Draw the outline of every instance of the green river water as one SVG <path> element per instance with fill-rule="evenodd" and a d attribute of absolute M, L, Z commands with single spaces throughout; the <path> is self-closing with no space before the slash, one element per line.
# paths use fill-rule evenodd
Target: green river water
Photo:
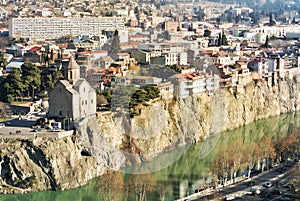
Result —
<path fill-rule="evenodd" d="M 207 139 L 203 142 L 185 146 L 166 153 L 162 153 L 151 162 L 142 164 L 150 170 L 158 170 L 158 171 L 151 173 L 157 183 L 169 187 L 169 191 L 166 196 L 166 201 L 177 199 L 182 196 L 193 192 L 196 187 L 211 180 L 211 172 L 210 167 L 215 154 L 218 150 L 218 148 L 228 144 L 232 141 L 239 138 L 246 144 L 252 142 L 257 142 L 265 135 L 269 135 L 275 141 L 289 134 L 295 134 L 300 132 L 300 113 L 291 113 L 257 121 L 248 125 L 231 131 L 227 131 Z M 101 196 L 97 194 L 94 190 L 95 181 L 91 181 L 88 185 L 62 192 L 46 191 L 35 193 L 16 195 L 0 195 L 0 201 L 86 201 L 102 201 Z M 160 200 L 157 193 L 153 193 L 147 196 L 148 201 Z M 161 169 L 167 161 L 175 161 L 169 166 Z M 127 178 L 131 176 L 129 173 L 124 176 Z M 131 167 L 129 168 L 140 168 L 140 164 L 139 166 Z M 131 169 L 126 169 L 127 173 Z"/>

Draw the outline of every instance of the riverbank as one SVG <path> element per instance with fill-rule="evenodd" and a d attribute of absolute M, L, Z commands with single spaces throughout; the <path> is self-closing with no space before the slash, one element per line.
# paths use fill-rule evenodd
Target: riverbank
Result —
<path fill-rule="evenodd" d="M 203 141 L 190 145 L 186 145 L 186 148 L 179 147 L 168 152 L 161 153 L 151 161 L 135 165 L 139 168 L 145 167 L 149 168 L 158 166 L 168 161 L 168 160 L 176 158 L 168 167 L 162 168 L 159 171 L 151 173 L 157 185 L 162 186 L 166 189 L 170 189 L 165 194 L 165 201 L 170 201 L 185 197 L 187 192 L 191 195 L 200 186 L 211 183 L 213 179 L 211 172 L 211 164 L 219 150 L 236 139 L 240 139 L 247 145 L 253 142 L 259 142 L 262 137 L 266 135 L 271 137 L 273 140 L 280 139 L 285 136 L 294 133 L 295 129 L 300 128 L 299 113 L 288 113 L 277 116 L 257 121 L 249 124 L 240 128 L 224 132 L 215 138 L 207 138 Z M 16 195 L 0 195 L 0 199 L 4 201 L 21 200 L 64 201 L 69 200 L 80 201 L 84 200 L 95 201 L 103 201 L 102 197 L 94 191 L 95 182 L 93 181 L 86 185 L 78 188 L 64 191 L 46 191 Z M 149 192 L 147 198 L 150 201 L 157 201 L 159 197 L 158 192 Z M 206 148 L 214 143 L 215 145 L 211 151 L 203 156 L 203 153 L 206 153 Z M 127 174 L 123 177 L 129 178 L 134 175 Z M 62 155 L 66 161 L 67 159 L 67 155 Z M 131 166 L 135 169 L 137 167 Z"/>
<path fill-rule="evenodd" d="M 140 108 L 140 114 L 131 119 L 121 115 L 110 113 L 96 117 L 91 117 L 76 126 L 80 136 L 74 137 L 66 137 L 62 139 L 45 139 L 41 138 L 6 142 L 6 138 L 2 141 L 9 148 L 3 150 L 0 160 L 2 181 L 13 186 L 19 186 L 18 180 L 23 180 L 37 174 L 40 179 L 37 187 L 28 189 L 32 191 L 50 189 L 55 190 L 63 190 L 86 184 L 91 179 L 100 175 L 105 168 L 109 168 L 129 173 L 138 173 L 159 171 L 178 161 L 192 143 L 201 141 L 205 139 L 217 139 L 204 144 L 205 148 L 201 153 L 201 157 L 207 156 L 217 144 L 218 136 L 224 131 L 247 125 L 257 120 L 271 117 L 280 114 L 300 110 L 300 75 L 290 80 L 280 80 L 271 87 L 265 81 L 251 82 L 237 93 L 231 88 L 221 88 L 213 97 L 206 93 L 199 94 L 180 100 L 168 99 L 155 101 L 148 106 Z M 171 150 L 179 150 L 175 147 L 183 148 L 176 153 L 174 157 L 165 157 L 162 165 L 155 164 L 144 167 L 161 153 L 167 153 Z M 31 148 L 30 144 L 34 144 L 34 148 Z M 90 168 L 84 173 L 86 167 Z M 81 152 L 86 149 L 89 152 Z"/>

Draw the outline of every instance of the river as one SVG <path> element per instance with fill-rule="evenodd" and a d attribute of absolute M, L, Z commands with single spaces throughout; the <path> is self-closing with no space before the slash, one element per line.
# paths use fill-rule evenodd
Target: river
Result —
<path fill-rule="evenodd" d="M 173 200 L 194 192 L 195 188 L 211 181 L 212 180 L 211 165 L 215 155 L 219 148 L 231 143 L 233 140 L 240 139 L 245 144 L 253 142 L 259 142 L 263 136 L 268 135 L 275 141 L 289 134 L 297 134 L 299 137 L 300 127 L 300 112 L 295 113 L 283 114 L 282 115 L 254 122 L 246 126 L 233 130 L 224 132 L 220 134 L 211 137 L 202 142 L 178 148 L 172 151 L 160 154 L 152 161 L 147 163 L 143 163 L 142 168 L 145 167 L 150 170 L 156 171 L 152 175 L 157 184 L 161 184 L 169 189 L 166 194 L 166 201 Z M 62 192 L 47 191 L 18 195 L 0 195 L 0 201 L 73 201 L 99 201 L 103 199 L 94 191 L 95 181 L 91 181 L 88 185 Z M 159 200 L 157 192 L 148 195 L 148 201 Z M 127 172 L 133 169 L 142 167 L 138 165 L 125 170 Z M 126 178 L 131 177 L 131 174 L 125 174 Z M 170 165 L 164 168 L 164 164 Z"/>

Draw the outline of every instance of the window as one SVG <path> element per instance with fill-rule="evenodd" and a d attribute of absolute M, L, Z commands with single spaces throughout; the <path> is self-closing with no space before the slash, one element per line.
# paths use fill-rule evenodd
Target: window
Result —
<path fill-rule="evenodd" d="M 84 105 L 84 101 L 82 101 L 82 105 Z"/>
<path fill-rule="evenodd" d="M 62 111 L 60 111 L 59 114 L 60 115 L 62 116 Z"/>
<path fill-rule="evenodd" d="M 93 99 L 91 99 L 91 104 L 93 104 Z"/>
<path fill-rule="evenodd" d="M 85 105 L 87 105 L 87 100 L 85 100 Z"/>

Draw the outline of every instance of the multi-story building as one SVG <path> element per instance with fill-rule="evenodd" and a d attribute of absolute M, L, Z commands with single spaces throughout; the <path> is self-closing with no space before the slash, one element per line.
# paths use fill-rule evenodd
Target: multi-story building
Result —
<path fill-rule="evenodd" d="M 9 21 L 9 31 L 10 37 L 21 38 L 29 38 L 33 40 L 39 39 L 40 40 L 49 39 L 53 39 L 61 37 L 67 35 L 101 35 L 103 30 L 108 30 L 125 29 L 125 24 L 123 18 L 113 17 L 98 17 L 100 18 L 92 17 L 88 17 L 84 18 L 11 18 Z"/>
<path fill-rule="evenodd" d="M 213 76 L 205 73 L 203 72 L 193 72 L 195 73 L 187 74 L 178 74 L 171 77 L 169 79 L 174 85 L 174 97 L 179 98 L 185 98 L 192 95 L 200 93 L 207 92 L 211 95 L 213 94 L 215 90 L 219 88 L 219 78 L 217 75 Z"/>

